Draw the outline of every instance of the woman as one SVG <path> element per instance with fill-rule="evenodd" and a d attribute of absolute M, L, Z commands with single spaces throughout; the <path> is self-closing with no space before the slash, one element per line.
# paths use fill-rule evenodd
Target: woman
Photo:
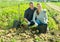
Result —
<path fill-rule="evenodd" d="M 42 10 L 42 8 L 41 4 L 37 3 L 37 9 L 34 13 L 33 17 L 33 21 L 35 24 L 35 26 L 37 26 L 41 24 L 47 24 L 48 20 L 46 12 L 46 10 Z"/>

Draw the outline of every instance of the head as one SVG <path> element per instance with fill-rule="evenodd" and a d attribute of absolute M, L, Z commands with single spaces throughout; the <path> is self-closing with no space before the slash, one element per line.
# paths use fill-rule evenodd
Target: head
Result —
<path fill-rule="evenodd" d="M 31 2 L 30 1 L 29 6 L 31 9 L 34 9 L 34 4 L 35 3 Z"/>
<path fill-rule="evenodd" d="M 38 16 L 40 12 L 42 8 L 42 7 L 40 3 L 37 3 L 37 12 Z"/>
<path fill-rule="evenodd" d="M 42 7 L 40 3 L 37 3 L 37 9 L 40 10 L 42 9 Z"/>

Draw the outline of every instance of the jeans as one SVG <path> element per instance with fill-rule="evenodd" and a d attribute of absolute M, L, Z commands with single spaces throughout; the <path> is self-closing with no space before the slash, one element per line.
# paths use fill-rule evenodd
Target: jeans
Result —
<path fill-rule="evenodd" d="M 37 30 L 39 30 L 38 34 L 42 33 L 46 33 L 47 29 L 47 24 L 43 23 L 39 20 L 36 20 L 36 22 L 38 25 Z M 43 27 L 43 25 L 44 25 L 44 26 Z M 42 27 L 41 28 L 41 26 L 42 26 Z"/>
<path fill-rule="evenodd" d="M 42 23 L 40 20 L 36 20 L 36 23 L 39 25 L 44 24 L 46 23 Z"/>
<path fill-rule="evenodd" d="M 39 25 L 43 23 L 39 20 L 36 20 L 36 23 Z"/>

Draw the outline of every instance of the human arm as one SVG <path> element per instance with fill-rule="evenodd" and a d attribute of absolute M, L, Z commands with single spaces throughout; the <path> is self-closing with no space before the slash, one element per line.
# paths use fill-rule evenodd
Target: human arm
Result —
<path fill-rule="evenodd" d="M 29 24 L 30 23 L 27 19 L 28 15 L 28 11 L 26 10 L 24 14 L 24 20 Z"/>
<path fill-rule="evenodd" d="M 33 22 L 36 24 L 34 25 L 38 25 L 36 21 L 36 12 L 35 10 L 33 17 Z"/>
<path fill-rule="evenodd" d="M 44 20 L 45 18 L 45 23 L 48 23 L 48 18 L 46 10 L 44 10 L 44 18 L 45 16 Z"/>

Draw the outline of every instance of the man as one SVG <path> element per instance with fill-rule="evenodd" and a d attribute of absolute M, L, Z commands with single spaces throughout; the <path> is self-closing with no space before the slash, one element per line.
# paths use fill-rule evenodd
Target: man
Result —
<path fill-rule="evenodd" d="M 34 7 L 34 3 L 32 2 L 29 3 L 29 8 L 25 11 L 24 18 L 28 23 L 29 26 L 30 24 L 30 26 L 34 24 L 32 21 L 33 16 L 34 12 L 34 11 L 38 8 Z"/>

